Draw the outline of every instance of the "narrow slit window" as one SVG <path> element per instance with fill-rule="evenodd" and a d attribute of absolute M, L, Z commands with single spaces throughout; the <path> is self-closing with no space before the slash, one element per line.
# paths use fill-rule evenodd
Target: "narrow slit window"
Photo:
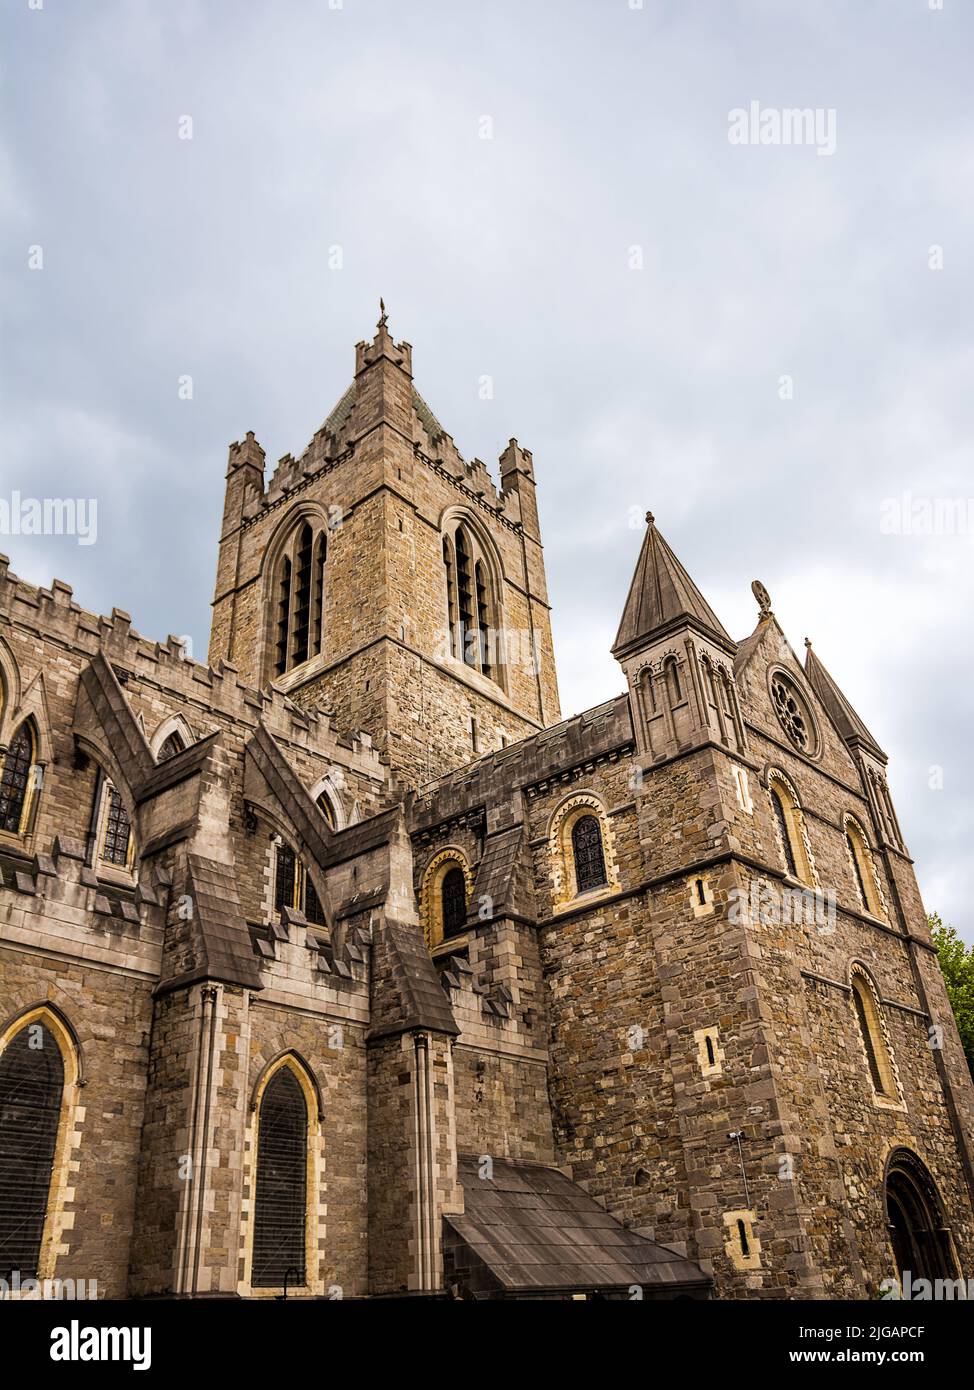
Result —
<path fill-rule="evenodd" d="M 798 871 L 787 815 L 782 797 L 777 788 L 771 787 L 771 803 L 780 835 L 787 868 L 792 877 L 799 878 Z"/>

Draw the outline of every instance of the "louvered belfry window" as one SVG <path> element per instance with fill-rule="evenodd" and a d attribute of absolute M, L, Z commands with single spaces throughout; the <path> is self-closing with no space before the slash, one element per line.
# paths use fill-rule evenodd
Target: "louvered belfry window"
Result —
<path fill-rule="evenodd" d="M 8 1280 L 15 1269 L 24 1278 L 37 1276 L 43 1230 L 48 1206 L 55 1149 L 64 1083 L 63 1057 L 53 1035 L 41 1024 L 33 1021 L 18 1032 L 0 1056 L 0 1277 Z"/>
<path fill-rule="evenodd" d="M 252 1275 L 252 1287 L 282 1287 L 286 1280 L 290 1287 L 306 1284 L 307 1136 L 307 1109 L 303 1091 L 291 1068 L 285 1064 L 270 1079 L 260 1103 L 258 1127 L 258 1143 Z"/>
<path fill-rule="evenodd" d="M 467 911 L 465 877 L 462 868 L 456 867 L 448 870 L 443 879 L 441 891 L 442 900 L 443 931 L 445 936 L 460 931 L 465 926 Z"/>
<path fill-rule="evenodd" d="M 572 829 L 572 845 L 575 867 L 577 892 L 582 893 L 606 884 L 606 874 L 601 832 L 598 820 L 595 816 L 587 815 L 577 819 Z"/>

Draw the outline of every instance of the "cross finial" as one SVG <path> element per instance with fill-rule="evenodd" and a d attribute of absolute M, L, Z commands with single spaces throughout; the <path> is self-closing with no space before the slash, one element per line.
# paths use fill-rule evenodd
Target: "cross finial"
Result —
<path fill-rule="evenodd" d="M 752 592 L 759 606 L 760 614 L 762 618 L 772 616 L 771 603 L 769 592 L 760 580 L 753 580 L 751 586 Z"/>

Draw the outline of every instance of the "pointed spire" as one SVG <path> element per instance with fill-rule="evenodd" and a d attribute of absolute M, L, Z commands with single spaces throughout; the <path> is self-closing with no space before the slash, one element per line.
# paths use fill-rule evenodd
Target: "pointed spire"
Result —
<path fill-rule="evenodd" d="M 805 672 L 813 689 L 825 706 L 844 741 L 853 748 L 861 746 L 885 763 L 886 755 L 832 677 L 813 651 L 810 639 L 806 638 Z"/>
<path fill-rule="evenodd" d="M 733 654 L 735 645 L 689 575 L 656 527 L 653 512 L 646 512 L 647 530 L 634 574 L 617 636 L 612 651 L 618 659 L 673 629 L 686 625 L 693 627 Z"/>

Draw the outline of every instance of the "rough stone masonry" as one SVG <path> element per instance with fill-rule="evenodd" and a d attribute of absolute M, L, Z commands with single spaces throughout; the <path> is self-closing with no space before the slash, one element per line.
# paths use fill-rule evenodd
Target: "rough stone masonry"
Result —
<path fill-rule="evenodd" d="M 372 342 L 357 345 L 354 381 L 303 452 L 268 470 L 253 434 L 230 446 L 208 666 L 137 633 L 123 610 L 102 618 L 82 610 L 63 581 L 37 589 L 0 569 L 0 1275 L 97 1281 L 100 1296 L 353 1297 L 393 1294 L 479 1298 L 871 1298 L 887 1279 L 974 1276 L 974 1096 L 886 775 L 886 755 L 810 646 L 799 662 L 758 583 L 757 628 L 733 641 L 657 528 L 648 522 L 615 646 L 623 693 L 567 721 L 560 716 L 532 455 L 513 439 L 500 458 L 500 488 L 481 460 L 465 461 L 413 385 L 411 346 L 392 341 L 384 311 Z"/>

